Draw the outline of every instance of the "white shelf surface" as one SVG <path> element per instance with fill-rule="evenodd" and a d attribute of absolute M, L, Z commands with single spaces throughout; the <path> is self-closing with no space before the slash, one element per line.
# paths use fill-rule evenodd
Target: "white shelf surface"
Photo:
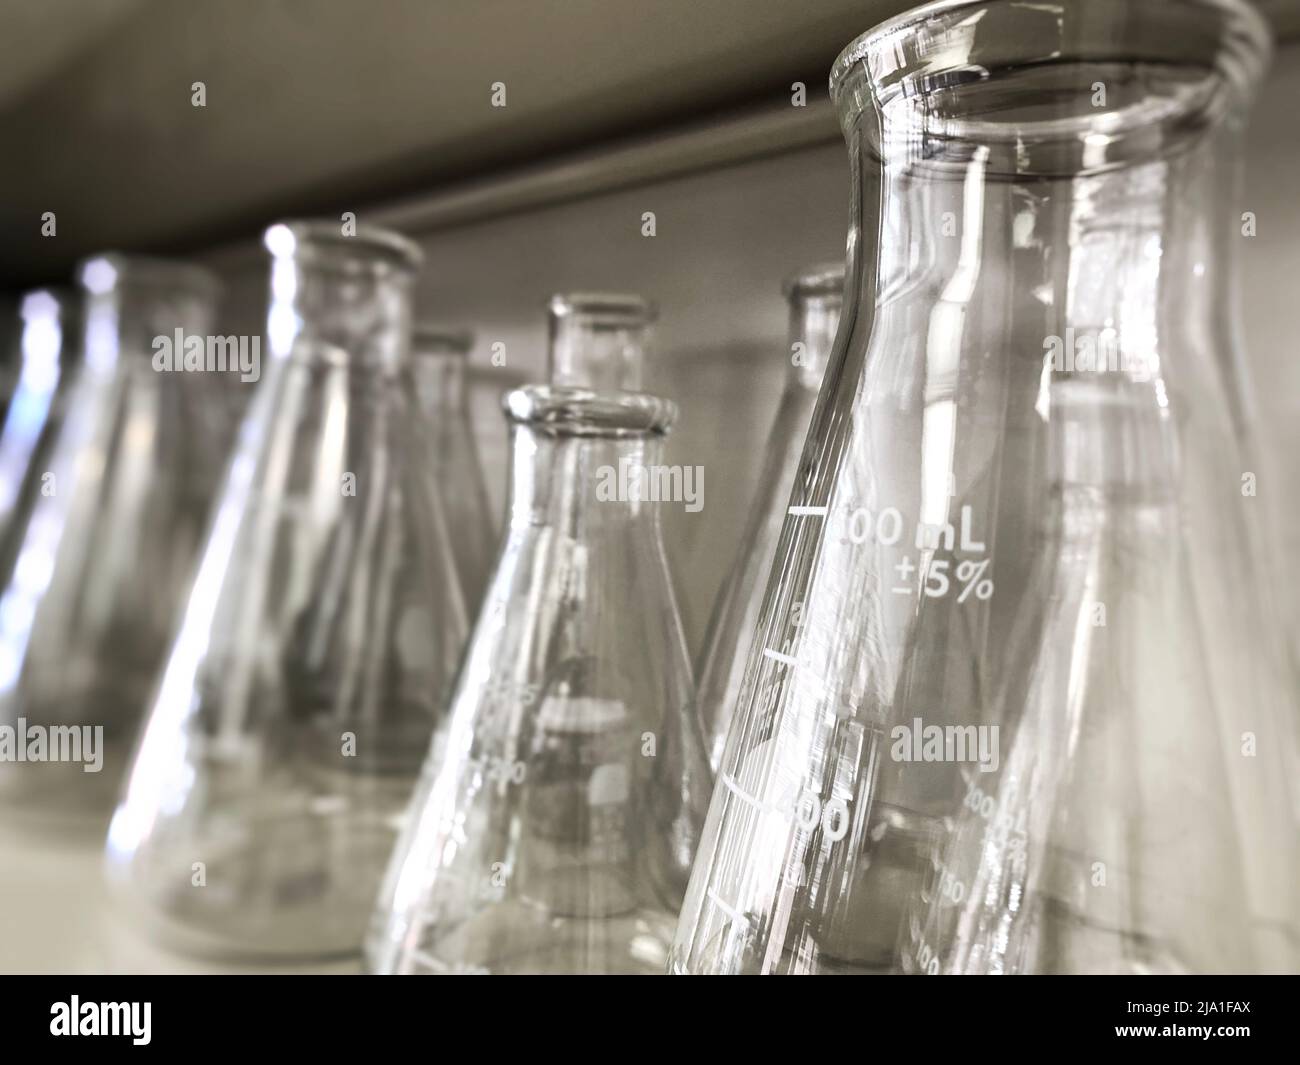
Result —
<path fill-rule="evenodd" d="M 0 828 L 0 973 L 19 974 L 349 974 L 361 972 L 360 959 L 278 964 L 227 961 L 183 955 L 148 940 L 140 930 L 127 924 L 111 903 L 102 874 L 102 840 L 90 836 L 72 841 L 45 841 Z"/>

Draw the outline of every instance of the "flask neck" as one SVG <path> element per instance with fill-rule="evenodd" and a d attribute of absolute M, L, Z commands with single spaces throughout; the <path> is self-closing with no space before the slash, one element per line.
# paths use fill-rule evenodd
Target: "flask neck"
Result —
<path fill-rule="evenodd" d="M 408 362 L 411 326 L 411 289 L 420 261 L 419 250 L 398 235 L 373 229 L 345 236 L 332 223 L 294 223 L 272 226 L 264 239 L 271 256 L 271 303 L 268 315 L 268 340 L 273 358 L 298 360 L 396 375 Z"/>
<path fill-rule="evenodd" d="M 1154 382 L 1169 351 L 1221 345 L 1234 249 L 1244 217 L 1232 208 L 1242 117 L 1268 58 L 1268 31 L 1251 7 L 1228 0 L 1065 0 L 1037 8 L 1010 0 L 955 0 L 902 15 L 855 42 L 837 61 L 831 84 L 849 147 L 855 183 L 850 258 L 856 264 L 852 289 L 885 316 L 906 303 L 914 314 L 925 296 L 934 307 L 911 330 L 925 329 L 926 380 L 941 391 L 957 372 L 956 359 L 1024 356 L 1031 323 L 1041 323 L 1041 350 L 1053 373 L 1093 372 L 1097 367 Z M 1017 350 L 962 351 L 965 337 L 977 336 Z"/>
<path fill-rule="evenodd" d="M 549 309 L 549 381 L 552 386 L 566 388 L 583 388 L 595 391 L 639 391 L 642 386 L 642 372 L 654 314 L 654 307 L 639 297 L 629 295 L 581 293 L 554 296 Z"/>
<path fill-rule="evenodd" d="M 637 531 L 653 537 L 660 536 L 659 507 L 670 502 L 674 491 L 673 473 L 661 465 L 662 436 L 656 434 L 616 437 L 555 434 L 522 424 L 512 426 L 512 462 L 509 496 L 509 527 L 513 536 L 543 526 L 578 541 L 594 537 L 603 529 L 616 529 L 620 538 Z M 695 487 L 682 484 L 682 496 Z"/>
<path fill-rule="evenodd" d="M 787 392 L 817 392 L 827 365 L 838 328 L 842 304 L 842 292 L 805 294 L 796 292 L 790 297 L 790 320 L 789 333 L 792 356 L 786 386 Z"/>
<path fill-rule="evenodd" d="M 419 353 L 411 358 L 411 370 L 417 392 L 424 410 L 432 412 L 459 413 L 464 409 L 466 402 L 466 368 L 464 355 Z"/>
<path fill-rule="evenodd" d="M 859 128 L 851 142 L 857 180 L 852 235 L 850 297 L 859 307 L 874 308 L 873 343 L 903 345 L 932 407 L 995 371 L 1038 390 L 1037 413 L 1049 417 L 1052 383 L 1081 376 L 1116 375 L 1146 387 L 1153 416 L 1193 379 L 1214 380 L 1223 372 L 1216 364 L 1233 345 L 1233 269 L 1242 216 L 1230 207 L 1235 194 L 1238 123 L 1219 124 L 1172 153 L 1095 171 L 1044 176 L 1001 173 L 987 144 L 951 141 L 936 158 L 874 156 L 876 133 Z"/>
<path fill-rule="evenodd" d="M 79 279 L 84 295 L 84 339 L 82 359 L 92 372 L 108 372 L 120 364 L 148 366 L 161 360 L 167 367 L 183 365 L 187 347 L 206 350 L 217 292 L 217 281 L 205 270 L 185 264 L 114 254 L 88 259 L 79 267 Z"/>

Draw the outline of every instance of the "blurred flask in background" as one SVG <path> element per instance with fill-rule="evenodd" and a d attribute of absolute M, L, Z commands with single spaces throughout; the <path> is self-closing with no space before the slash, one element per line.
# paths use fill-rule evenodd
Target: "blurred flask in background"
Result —
<path fill-rule="evenodd" d="M 20 305 L 21 328 L 0 437 L 0 544 L 9 527 L 25 528 L 31 509 L 42 493 L 27 487 L 30 478 L 40 479 L 47 470 L 50 447 L 57 438 L 81 351 L 79 296 L 71 290 L 40 289 L 25 294 Z"/>
<path fill-rule="evenodd" d="M 9 404 L 19 387 L 27 352 L 33 349 L 49 351 L 50 344 L 41 334 L 51 321 L 59 335 L 59 345 L 70 340 L 69 348 L 75 348 L 79 340 L 69 315 L 77 299 L 70 290 L 60 288 L 46 289 L 42 288 L 25 293 L 18 299 L 11 316 L 7 302 L 3 306 L 4 315 L 0 319 L 0 341 L 3 345 L 0 364 L 0 424 L 4 421 Z"/>
<path fill-rule="evenodd" d="M 445 758 L 428 764 L 385 883 L 367 948 L 369 967 L 381 973 L 662 973 L 711 783 L 694 705 L 691 671 L 660 532 L 659 506 L 646 491 L 676 409 L 669 402 L 637 391 L 650 308 L 636 297 L 578 296 L 552 300 L 551 382 L 507 393 L 504 404 L 512 432 L 513 459 L 507 534 L 454 694 Z"/>
<path fill-rule="evenodd" d="M 306 957 L 356 952 L 398 826 L 467 633 L 468 623 L 409 360 L 411 286 L 421 259 L 417 248 L 396 234 L 374 229 L 345 237 L 334 223 L 297 223 L 269 228 L 265 240 L 272 259 L 268 366 L 246 416 L 195 579 L 108 841 L 108 872 L 123 899 L 176 946 L 208 953 Z"/>
<path fill-rule="evenodd" d="M 494 522 L 490 513 L 482 468 L 469 417 L 467 402 L 467 360 L 474 339 L 469 333 L 449 331 L 426 325 L 416 327 L 413 333 L 411 367 L 420 404 L 429 420 L 433 469 L 446 510 L 449 537 L 470 617 L 476 614 L 490 574 L 497 542 Z"/>
<path fill-rule="evenodd" d="M 155 367 L 156 353 L 190 337 L 202 346 L 210 330 L 217 283 L 207 272 L 185 264 L 109 254 L 88 260 L 78 270 L 84 297 L 84 338 L 74 336 L 72 301 L 37 292 L 25 302 L 23 370 L 0 444 L 0 501 L 6 520 L 0 551 L 0 720 L 11 728 L 17 750 L 0 761 L 0 795 L 8 819 L 102 829 L 180 604 L 217 475 L 222 427 L 203 418 L 204 396 L 215 386 L 210 373 L 162 372 Z"/>
<path fill-rule="evenodd" d="M 731 714 L 736 703 L 757 624 L 767 577 L 770 571 L 814 405 L 839 324 L 845 274 L 843 263 L 821 265 L 790 279 L 784 288 L 790 309 L 790 365 L 759 476 L 758 487 L 737 558 L 714 607 L 701 658 L 698 704 L 713 768 L 720 762 Z"/>

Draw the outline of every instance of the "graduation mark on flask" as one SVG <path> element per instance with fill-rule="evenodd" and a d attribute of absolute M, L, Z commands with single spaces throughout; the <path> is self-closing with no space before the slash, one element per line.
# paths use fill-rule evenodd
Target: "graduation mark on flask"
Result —
<path fill-rule="evenodd" d="M 1027 856 L 1028 829 L 1026 810 L 1022 803 L 1014 814 L 1011 802 L 1016 796 L 1017 784 L 1014 777 L 1007 778 L 999 796 L 986 792 L 976 784 L 973 778 L 967 777 L 967 791 L 962 806 L 979 816 L 986 824 L 985 839 L 996 855 L 1004 853 L 1016 868 L 1022 868 Z"/>
<path fill-rule="evenodd" d="M 967 890 L 966 884 L 944 863 L 940 861 L 935 864 L 936 880 L 935 886 L 942 901 L 946 904 L 960 904 L 966 896 Z"/>
<path fill-rule="evenodd" d="M 805 664 L 791 653 L 792 645 L 791 640 L 786 640 L 780 650 L 764 647 L 761 655 L 766 659 L 775 663 L 779 672 L 783 674 L 787 670 L 793 672 L 801 669 Z M 813 692 L 824 694 L 827 690 L 822 679 L 805 670 L 799 675 L 798 682 L 801 686 L 808 686 Z"/>
<path fill-rule="evenodd" d="M 940 970 L 940 963 L 938 955 L 924 939 L 917 941 L 915 962 L 920 971 L 926 975 L 937 975 Z"/>
<path fill-rule="evenodd" d="M 483 685 L 486 698 L 493 701 L 505 703 L 517 702 L 525 707 L 533 705 L 540 693 L 542 685 L 538 682 L 518 681 L 509 677 L 489 678 Z"/>
<path fill-rule="evenodd" d="M 810 832 L 820 827 L 828 842 L 838 842 L 847 836 L 850 822 L 847 800 L 833 796 L 825 802 L 815 790 L 806 789 L 792 802 L 767 803 L 742 788 L 731 774 L 720 774 L 719 780 L 739 801 L 760 812 L 793 818 L 795 824 L 801 831 Z"/>
<path fill-rule="evenodd" d="M 523 761 L 493 756 L 469 759 L 467 765 L 470 769 L 479 770 L 488 782 L 522 784 L 526 774 L 526 766 Z"/>
<path fill-rule="evenodd" d="M 763 648 L 763 656 L 784 666 L 797 667 L 799 664 L 796 658 L 783 651 L 778 651 L 768 648 Z"/>
<path fill-rule="evenodd" d="M 706 892 L 708 900 L 736 924 L 749 925 L 749 919 L 746 915 L 723 899 L 714 887 L 710 886 Z"/>
<path fill-rule="evenodd" d="M 970 504 L 961 506 L 956 523 L 920 521 L 910 524 L 898 507 L 888 506 L 877 512 L 865 507 L 846 507 L 844 513 L 844 529 L 840 541 L 857 545 L 871 543 L 886 547 L 899 546 L 910 526 L 912 533 L 909 539 L 916 550 L 935 550 L 956 551 L 968 554 L 984 554 L 987 543 L 976 538 L 973 508 Z"/>

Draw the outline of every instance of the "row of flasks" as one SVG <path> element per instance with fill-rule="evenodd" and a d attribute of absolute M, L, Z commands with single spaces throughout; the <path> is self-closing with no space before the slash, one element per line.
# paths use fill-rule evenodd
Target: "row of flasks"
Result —
<path fill-rule="evenodd" d="M 656 515 L 660 445 L 677 412 L 671 402 L 640 391 L 651 304 L 639 297 L 589 293 L 554 297 L 550 304 L 549 380 L 503 397 L 513 445 L 505 532 L 498 546 L 464 399 L 468 334 L 411 325 L 410 295 L 420 252 L 397 234 L 299 222 L 270 228 L 271 287 L 266 339 L 213 336 L 214 279 L 196 266 L 110 254 L 82 263 L 77 294 L 40 290 L 23 299 L 20 349 L 0 437 L 2 717 L 21 755 L 0 764 L 5 817 L 55 835 L 99 824 L 116 802 L 106 847 L 109 879 L 126 910 L 178 948 L 234 956 L 325 957 L 362 949 L 376 972 L 663 972 L 721 751 L 799 451 L 838 319 L 844 268 L 813 269 L 788 284 L 794 356 L 771 440 L 767 476 L 734 571 L 717 604 L 697 694 Z M 236 403 L 233 378 L 259 382 L 250 403 Z"/>
<path fill-rule="evenodd" d="M 505 395 L 513 462 L 497 559 L 463 411 L 463 341 L 410 330 L 410 294 L 420 255 L 402 236 L 309 224 L 273 226 L 266 352 L 208 335 L 211 285 L 201 272 L 105 256 L 83 265 L 82 328 L 49 293 L 27 300 L 22 369 L 0 443 L 0 799 L 7 814 L 46 823 L 111 808 L 106 867 L 124 907 L 171 941 L 198 951 L 301 958 L 361 953 L 378 973 L 1178 973 L 1300 969 L 1295 608 L 1277 596 L 1288 568 L 1271 543 L 1272 480 L 1256 440 L 1231 300 L 1238 123 L 1267 63 L 1268 32 L 1250 6 L 1230 0 L 1115 0 L 1116 20 L 1095 19 L 1097 3 L 932 3 L 859 38 L 834 66 L 831 88 L 854 162 L 847 269 L 813 271 L 793 284 L 792 362 L 752 518 L 696 670 L 691 669 L 659 528 L 660 502 L 691 496 L 686 469 L 659 461 L 676 408 L 639 388 L 649 305 L 636 297 L 571 295 L 552 302 L 550 380 Z M 220 481 L 233 416 L 231 365 L 259 378 Z"/>

